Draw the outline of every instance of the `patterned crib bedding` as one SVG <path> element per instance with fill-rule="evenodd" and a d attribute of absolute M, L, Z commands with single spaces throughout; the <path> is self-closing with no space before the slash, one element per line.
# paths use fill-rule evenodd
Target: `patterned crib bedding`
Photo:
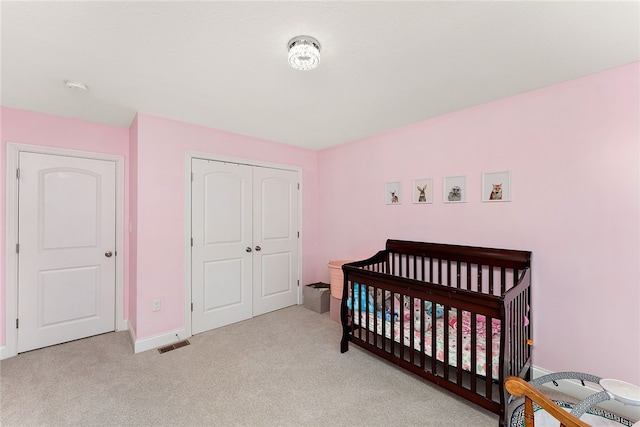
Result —
<path fill-rule="evenodd" d="M 492 318 L 491 333 L 491 351 L 487 352 L 486 322 L 484 316 L 476 315 L 476 360 L 471 360 L 471 313 L 467 311 L 462 311 L 462 320 L 458 322 L 456 309 L 449 310 L 448 316 L 437 317 L 434 322 L 431 316 L 425 314 L 425 332 L 420 332 L 420 321 L 417 317 L 414 322 L 414 348 L 420 352 L 421 346 L 421 340 L 424 339 L 424 351 L 426 355 L 432 357 L 433 353 L 432 342 L 432 335 L 435 330 L 436 346 L 435 356 L 438 361 L 444 362 L 445 353 L 444 328 L 448 327 L 448 362 L 450 366 L 457 367 L 458 360 L 457 347 L 458 349 L 457 330 L 458 326 L 462 328 L 462 350 L 461 357 L 462 369 L 470 372 L 473 363 L 477 374 L 487 377 L 487 353 L 490 353 L 491 361 L 491 377 L 495 380 L 499 380 L 500 330 L 500 321 Z M 400 343 L 401 323 L 398 319 L 393 321 L 387 316 L 383 321 L 379 311 L 377 317 L 373 312 L 368 312 L 368 324 L 367 320 L 367 312 L 355 310 L 361 314 L 355 317 L 354 324 L 366 326 L 371 331 L 381 335 L 384 327 L 385 336 L 390 339 L 393 330 L 395 342 Z M 410 320 L 404 321 L 403 344 L 408 347 L 411 345 L 411 333 Z"/>

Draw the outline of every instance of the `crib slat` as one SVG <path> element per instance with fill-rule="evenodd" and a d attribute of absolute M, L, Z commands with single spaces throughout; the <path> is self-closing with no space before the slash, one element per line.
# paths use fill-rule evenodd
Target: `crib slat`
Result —
<path fill-rule="evenodd" d="M 513 274 L 512 283 L 509 289 L 510 289 L 516 286 L 518 283 L 519 278 L 520 274 L 520 270 L 518 269 L 513 269 Z M 504 290 L 503 293 L 505 292 Z"/>
<path fill-rule="evenodd" d="M 399 302 L 400 300 L 399 309 L 400 311 L 398 315 L 399 317 L 399 354 L 401 359 L 404 360 L 405 347 L 404 340 L 405 321 L 404 314 L 404 295 L 399 293 Z"/>
<path fill-rule="evenodd" d="M 512 370 L 516 369 L 518 365 L 518 359 L 516 343 L 517 339 L 517 331 L 511 329 L 511 341 L 509 345 L 511 353 L 511 358 L 513 361 L 513 366 Z M 514 300 L 511 304 L 509 309 L 510 313 L 510 322 L 509 326 L 511 327 L 515 324 L 515 320 L 516 316 L 515 307 L 518 302 Z"/>
<path fill-rule="evenodd" d="M 486 342 L 485 351 L 486 353 L 485 358 L 486 362 L 485 377 L 485 396 L 491 400 L 492 394 L 493 364 L 492 337 L 492 318 L 487 316 L 485 318 L 485 332 Z"/>
<path fill-rule="evenodd" d="M 467 282 L 466 289 L 469 290 L 471 289 L 471 283 L 472 277 L 471 273 L 472 269 L 472 264 L 468 263 L 466 263 L 466 274 Z"/>
<path fill-rule="evenodd" d="M 513 325 L 511 329 L 516 331 L 516 337 L 514 340 L 516 343 L 516 354 L 518 355 L 517 359 L 517 366 L 522 366 L 523 361 L 522 358 L 524 343 L 522 335 L 522 330 L 520 326 L 524 319 L 522 317 L 523 314 L 522 309 L 522 295 L 519 295 L 516 299 L 516 314 L 513 320 Z"/>
<path fill-rule="evenodd" d="M 382 316 L 382 346 L 383 352 L 386 348 L 386 334 L 387 330 L 386 325 L 386 309 L 387 311 L 386 302 L 388 292 L 387 290 L 383 290 L 382 295 L 382 306 L 383 304 L 382 311 L 383 309 Z"/>
<path fill-rule="evenodd" d="M 460 308 L 457 308 L 456 311 L 456 333 L 457 331 L 456 340 L 457 355 L 456 364 L 457 370 L 456 377 L 456 381 L 458 385 L 462 385 L 462 351 L 463 347 L 462 334 L 462 326 L 461 322 L 462 316 L 462 312 Z"/>
<path fill-rule="evenodd" d="M 423 370 L 425 367 L 425 351 L 426 329 L 425 315 L 424 304 L 424 300 L 420 299 L 420 329 L 421 336 L 420 343 L 420 366 Z"/>
<path fill-rule="evenodd" d="M 389 274 L 393 275 L 391 276 L 395 275 L 395 258 L 396 258 L 395 254 L 392 253 L 388 256 L 390 257 L 389 262 L 389 267 L 390 271 Z"/>
<path fill-rule="evenodd" d="M 449 320 L 449 307 L 445 305 L 444 307 L 443 324 L 443 341 L 444 351 L 443 362 L 444 370 L 443 377 L 449 381 L 449 370 L 450 366 L 449 361 L 449 326 L 448 328 Z M 436 305 L 432 305 L 432 315 L 436 316 L 437 309 Z"/>
<path fill-rule="evenodd" d="M 518 348 L 518 367 L 521 367 L 524 363 L 524 352 L 525 342 L 523 334 L 525 329 L 522 327 L 524 320 L 524 309 L 523 305 L 524 299 L 522 294 L 516 298 L 517 312 L 516 318 L 514 320 L 514 328 L 517 332 L 517 336 L 516 340 Z"/>
<path fill-rule="evenodd" d="M 372 289 L 373 291 L 373 320 L 374 324 L 373 329 L 374 329 L 373 338 L 373 344 L 376 348 L 378 347 L 379 327 L 378 317 L 379 311 L 377 293 L 378 295 L 379 288 L 374 286 Z"/>
<path fill-rule="evenodd" d="M 432 325 L 431 342 L 432 340 L 431 347 L 431 372 L 435 375 L 437 375 L 437 370 L 436 366 L 437 358 L 437 340 L 436 342 L 437 334 L 437 324 L 436 317 L 434 314 L 434 305 L 433 301 L 430 301 L 432 308 L 432 312 L 431 321 Z"/>
<path fill-rule="evenodd" d="M 405 255 L 406 271 L 404 278 L 405 277 L 410 277 L 410 260 L 411 256 L 407 255 Z"/>
<path fill-rule="evenodd" d="M 494 280 L 494 270 L 493 272 L 494 267 L 493 266 L 489 266 L 488 268 L 489 280 L 489 294 L 492 295 L 493 295 Z"/>
<path fill-rule="evenodd" d="M 409 322 L 410 328 L 409 326 L 410 338 L 410 350 L 409 352 L 410 356 L 410 360 L 411 366 L 415 364 L 414 356 L 415 352 L 415 320 L 413 314 L 413 307 L 415 307 L 415 301 L 414 297 L 410 297 L 409 318 Z"/>
<path fill-rule="evenodd" d="M 349 285 L 350 293 L 347 298 L 351 298 L 351 319 L 352 327 L 355 333 L 356 327 L 355 322 L 356 316 L 355 305 L 354 290 L 354 286 L 353 282 L 349 282 Z"/>
<path fill-rule="evenodd" d="M 476 317 L 476 313 L 470 311 L 471 341 L 471 371 L 470 386 L 471 390 L 474 394 L 477 393 L 477 385 L 476 381 L 477 373 L 476 374 L 477 364 L 476 362 L 477 358 L 477 342 Z"/>
<path fill-rule="evenodd" d="M 395 310 L 394 306 L 395 302 L 392 298 L 391 313 L 391 319 L 390 323 L 391 327 L 390 336 L 392 346 L 391 347 L 391 354 L 395 354 L 395 348 L 396 344 L 395 337 L 396 328 L 399 327 L 399 322 L 397 326 L 395 320 Z M 394 299 L 396 294 L 392 293 Z"/>
<path fill-rule="evenodd" d="M 365 327 L 365 342 L 369 342 L 370 321 L 369 315 L 369 286 L 361 284 L 360 293 L 364 289 L 365 300 L 363 305 L 361 301 L 361 308 L 360 306 L 361 311 L 364 310 L 365 322 L 364 321 Z"/>
<path fill-rule="evenodd" d="M 505 293 L 506 283 L 506 268 L 502 267 L 501 269 L 500 280 L 500 288 L 501 294 L 504 294 Z"/>

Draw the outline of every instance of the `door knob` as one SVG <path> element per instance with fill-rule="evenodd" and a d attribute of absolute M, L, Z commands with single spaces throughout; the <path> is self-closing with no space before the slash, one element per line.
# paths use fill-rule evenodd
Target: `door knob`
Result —
<path fill-rule="evenodd" d="M 108 259 L 109 258 L 113 255 L 111 251 L 107 251 L 106 253 L 105 251 L 105 255 Z"/>
<path fill-rule="evenodd" d="M 252 251 L 251 246 L 250 248 L 249 246 L 245 248 L 246 252 L 251 252 Z"/>
<path fill-rule="evenodd" d="M 261 247 L 260 246 L 256 246 L 255 249 L 257 251 L 261 251 Z"/>

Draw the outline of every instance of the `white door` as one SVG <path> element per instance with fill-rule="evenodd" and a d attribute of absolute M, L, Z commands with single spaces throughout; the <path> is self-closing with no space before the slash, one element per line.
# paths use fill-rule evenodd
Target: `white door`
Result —
<path fill-rule="evenodd" d="M 246 319 L 252 318 L 252 167 L 199 159 L 192 159 L 192 293 L 192 333 L 198 333 Z"/>
<path fill-rule="evenodd" d="M 22 152 L 19 156 L 20 176 L 18 182 L 19 213 L 18 322 L 18 353 L 115 330 L 115 264 L 116 232 L 115 179 L 116 163 L 111 161 Z"/>
<path fill-rule="evenodd" d="M 298 292 L 298 203 L 297 172 L 199 159 L 192 159 L 192 330 L 194 334 L 247 319 L 257 315 L 296 304 Z"/>
<path fill-rule="evenodd" d="M 298 287 L 298 172 L 260 167 L 254 167 L 254 201 L 253 206 L 254 214 L 253 229 L 254 255 L 254 275 L 253 314 L 255 316 L 293 305 L 297 303 Z"/>

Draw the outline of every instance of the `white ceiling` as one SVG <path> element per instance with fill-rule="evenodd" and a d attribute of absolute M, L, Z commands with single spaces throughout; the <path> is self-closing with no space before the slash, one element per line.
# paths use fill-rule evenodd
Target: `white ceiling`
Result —
<path fill-rule="evenodd" d="M 527 1 L 473 2 L 435 1 L 311 1 L 215 1 L 73 1 L 67 2 L 1 1 L 1 102 L 5 106 L 127 127 L 138 111 L 288 144 L 319 149 L 640 60 L 640 2 Z M 317 38 L 322 45 L 320 67 L 303 73 L 288 67 L 286 45 L 290 38 L 304 33 Z M 89 85 L 88 93 L 65 88 L 63 80 L 77 80 Z"/>

